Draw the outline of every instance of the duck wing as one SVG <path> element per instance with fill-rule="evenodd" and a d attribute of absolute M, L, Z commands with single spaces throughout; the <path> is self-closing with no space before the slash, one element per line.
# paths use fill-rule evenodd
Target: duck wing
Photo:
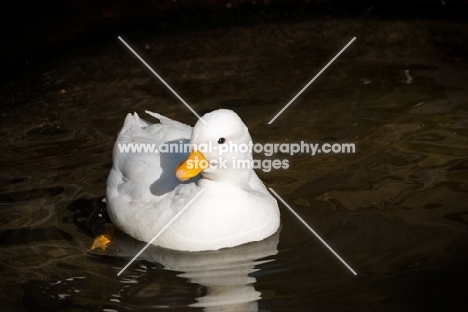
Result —
<path fill-rule="evenodd" d="M 155 204 L 174 190 L 181 182 L 177 180 L 174 174 L 174 169 L 188 155 L 187 151 L 180 151 L 170 153 L 160 152 L 164 145 L 175 144 L 181 146 L 189 143 L 192 127 L 155 113 L 148 112 L 148 114 L 159 119 L 160 123 L 152 124 L 143 119 L 136 113 L 127 115 L 123 126 L 117 137 L 113 152 L 113 166 L 107 179 L 107 201 L 112 215 L 112 210 L 124 209 L 129 206 L 146 206 Z"/>

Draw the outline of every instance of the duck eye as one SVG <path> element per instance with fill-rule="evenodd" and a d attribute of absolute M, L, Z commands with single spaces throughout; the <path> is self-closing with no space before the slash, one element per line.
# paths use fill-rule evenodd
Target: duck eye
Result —
<path fill-rule="evenodd" d="M 225 138 L 219 138 L 217 142 L 219 143 L 217 144 L 224 144 L 225 142 Z"/>

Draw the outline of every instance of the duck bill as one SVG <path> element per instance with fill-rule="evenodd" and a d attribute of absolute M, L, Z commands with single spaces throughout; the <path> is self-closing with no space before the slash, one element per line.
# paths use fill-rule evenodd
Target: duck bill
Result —
<path fill-rule="evenodd" d="M 175 170 L 175 174 L 178 180 L 185 181 L 198 175 L 200 172 L 208 167 L 208 162 L 200 151 L 192 151 L 189 155 Z"/>

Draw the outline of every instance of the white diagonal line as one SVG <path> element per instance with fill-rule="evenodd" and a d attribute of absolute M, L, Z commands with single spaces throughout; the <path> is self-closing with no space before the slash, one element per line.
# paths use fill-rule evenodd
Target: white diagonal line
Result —
<path fill-rule="evenodd" d="M 334 58 L 310 81 L 291 101 L 290 99 L 290 102 L 284 106 L 282 110 L 269 121 L 268 124 L 270 124 L 277 118 L 278 118 L 280 114 L 284 112 L 292 103 L 294 101 L 308 88 L 310 84 L 316 80 L 326 69 L 330 65 L 347 49 L 356 38 L 355 36 Z"/>
<path fill-rule="evenodd" d="M 160 230 L 153 238 L 153 239 L 148 242 L 146 246 L 142 248 L 140 252 L 137 253 L 127 265 L 123 268 L 121 270 L 117 275 L 118 276 L 130 266 L 149 246 L 180 216 L 195 200 L 205 189 L 206 188 L 202 188 L 200 192 L 180 211 L 167 223 L 165 227 Z"/>
<path fill-rule="evenodd" d="M 323 243 L 340 261 L 355 275 L 357 275 L 357 273 L 339 256 L 322 238 L 304 221 L 287 203 L 271 188 L 268 189 L 288 208 L 305 226 Z"/>
<path fill-rule="evenodd" d="M 165 82 L 163 78 L 158 75 L 138 54 L 119 36 L 118 38 L 144 65 L 162 82 L 179 100 L 195 115 L 205 124 L 207 123 L 192 109 L 190 105 L 183 100 L 170 86 L 170 85 Z"/>

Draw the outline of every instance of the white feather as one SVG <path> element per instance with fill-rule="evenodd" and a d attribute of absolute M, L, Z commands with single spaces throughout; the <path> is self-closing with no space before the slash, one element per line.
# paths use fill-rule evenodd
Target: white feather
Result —
<path fill-rule="evenodd" d="M 160 124 L 151 124 L 141 119 L 136 113 L 127 115 L 114 147 L 113 165 L 107 181 L 107 201 L 109 214 L 113 222 L 125 232 L 136 239 L 148 242 L 192 199 L 204 188 L 206 189 L 152 244 L 172 249 L 192 251 L 212 250 L 239 245 L 249 242 L 262 240 L 276 232 L 280 225 L 279 210 L 275 199 L 271 196 L 253 170 L 217 169 L 210 168 L 202 172 L 202 176 L 183 182 L 177 180 L 174 173 L 176 166 L 185 159 L 188 153 L 122 153 L 118 145 L 124 143 L 154 144 L 155 149 L 170 142 L 177 143 L 188 143 L 191 138 L 193 144 L 207 143 L 216 144 L 221 136 L 236 143 L 248 143 L 250 136 L 247 128 L 234 112 L 227 110 L 217 110 L 202 117 L 208 124 L 198 122 L 194 128 L 156 113 L 146 111 L 150 115 L 160 120 Z M 227 153 L 225 157 L 251 159 L 251 153 L 238 154 Z M 207 160 L 215 156 L 214 153 L 205 153 Z"/>

